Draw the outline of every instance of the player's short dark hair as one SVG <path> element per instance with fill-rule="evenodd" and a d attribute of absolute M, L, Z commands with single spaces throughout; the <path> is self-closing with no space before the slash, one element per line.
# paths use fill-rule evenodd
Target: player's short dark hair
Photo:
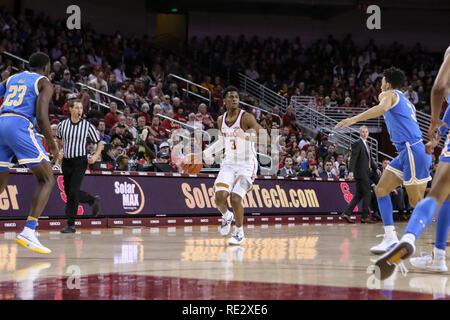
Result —
<path fill-rule="evenodd" d="M 406 79 L 406 77 L 403 71 L 397 68 L 393 67 L 386 69 L 383 72 L 386 82 L 390 83 L 393 89 L 400 89 L 403 85 Z"/>
<path fill-rule="evenodd" d="M 72 99 L 74 100 L 70 100 L 69 105 L 70 108 L 73 108 L 75 105 L 75 103 L 81 103 L 81 100 L 79 99 Z"/>
<path fill-rule="evenodd" d="M 50 59 L 48 55 L 42 52 L 36 52 L 31 55 L 29 59 L 29 64 L 30 68 L 35 69 L 44 69 L 45 66 L 49 63 L 50 63 Z"/>
<path fill-rule="evenodd" d="M 239 96 L 239 90 L 234 86 L 228 86 L 223 90 L 222 97 L 225 98 L 227 96 L 228 92 L 237 92 Z"/>

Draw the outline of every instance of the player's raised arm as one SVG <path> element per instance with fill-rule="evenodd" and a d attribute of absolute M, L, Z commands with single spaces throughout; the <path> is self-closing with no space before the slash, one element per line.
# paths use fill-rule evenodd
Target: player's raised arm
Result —
<path fill-rule="evenodd" d="M 374 106 L 366 111 L 353 117 L 348 118 L 341 121 L 337 124 L 334 129 L 343 128 L 348 127 L 358 122 L 363 121 L 381 116 L 394 106 L 396 101 L 396 94 L 390 91 L 388 92 L 384 92 L 380 93 L 379 98 L 380 102 L 378 105 Z"/>
<path fill-rule="evenodd" d="M 59 149 L 56 143 L 53 138 L 50 125 L 48 113 L 49 103 L 52 97 L 53 93 L 53 88 L 49 81 L 45 77 L 39 80 L 38 86 L 39 90 L 39 95 L 36 102 L 36 120 L 39 127 L 46 139 L 54 158 L 57 159 L 59 154 Z"/>
<path fill-rule="evenodd" d="M 428 132 L 428 136 L 432 141 L 435 137 L 436 131 L 441 134 L 440 126 L 448 127 L 446 123 L 440 120 L 440 113 L 441 111 L 443 98 L 445 97 L 446 89 L 450 81 L 450 45 L 446 51 L 444 56 L 444 60 L 440 68 L 437 76 L 433 85 L 431 92 L 431 123 Z"/>

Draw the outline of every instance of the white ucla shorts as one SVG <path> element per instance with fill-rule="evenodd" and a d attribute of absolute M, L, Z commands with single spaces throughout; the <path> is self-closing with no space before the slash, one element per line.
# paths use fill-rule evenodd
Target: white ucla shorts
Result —
<path fill-rule="evenodd" d="M 255 159 L 254 163 L 242 164 L 222 164 L 220 171 L 215 181 L 215 192 L 222 191 L 226 191 L 229 193 L 233 193 L 237 194 L 242 198 L 244 198 L 247 192 L 251 190 L 254 180 L 256 177 L 258 167 Z"/>

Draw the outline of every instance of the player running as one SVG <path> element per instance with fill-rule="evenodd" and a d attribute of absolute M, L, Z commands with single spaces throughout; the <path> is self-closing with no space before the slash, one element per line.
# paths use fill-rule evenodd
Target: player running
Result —
<path fill-rule="evenodd" d="M 379 96 L 379 104 L 356 116 L 343 120 L 336 125 L 334 129 L 348 127 L 358 122 L 378 117 L 383 114 L 390 137 L 398 152 L 398 156 L 388 165 L 375 189 L 377 200 L 385 231 L 383 241 L 369 250 L 373 253 L 381 254 L 390 250 L 399 242 L 393 222 L 393 211 L 390 192 L 403 183 L 408 194 L 410 204 L 413 208 L 423 198 L 427 183 L 431 178 L 429 171 L 431 164 L 431 155 L 426 154 L 421 132 L 416 119 L 416 111 L 414 105 L 398 90 L 403 86 L 405 79 L 404 73 L 399 69 L 392 67 L 384 70 L 381 89 L 383 89 Z"/>
<path fill-rule="evenodd" d="M 59 155 L 59 149 L 52 136 L 48 115 L 48 108 L 53 92 L 52 86 L 47 76 L 50 70 L 50 59 L 46 54 L 39 52 L 30 56 L 29 63 L 31 72 L 27 71 L 13 75 L 0 85 L 0 96 L 5 96 L 0 113 L 0 194 L 4 191 L 7 185 L 10 162 L 15 155 L 20 165 L 24 164 L 30 169 L 37 179 L 38 184 L 32 196 L 30 212 L 25 226 L 22 232 L 16 237 L 15 242 L 35 252 L 46 254 L 51 253 L 51 250 L 42 245 L 36 237 L 35 230 L 38 219 L 47 203 L 55 182 L 49 159 L 34 127 L 36 121 L 47 141 L 55 159 Z"/>
<path fill-rule="evenodd" d="M 231 227 L 231 223 L 235 219 L 236 225 L 228 244 L 235 245 L 239 245 L 245 240 L 243 228 L 244 212 L 242 201 L 248 191 L 250 191 L 257 173 L 258 165 L 256 154 L 256 150 L 257 134 L 261 134 L 261 130 L 265 131 L 257 122 L 253 115 L 239 108 L 239 93 L 237 88 L 230 86 L 223 91 L 223 100 L 226 107 L 226 113 L 218 118 L 219 137 L 218 141 L 214 143 L 203 152 L 203 156 L 206 162 L 212 162 L 212 155 L 219 152 L 225 148 L 224 157 L 222 162 L 220 171 L 215 181 L 215 202 L 218 209 L 221 213 L 223 217 L 223 221 L 219 229 L 221 234 L 225 236 L 229 234 Z M 227 200 L 230 195 L 233 212 L 229 211 L 227 207 Z"/>
<path fill-rule="evenodd" d="M 415 241 L 431 222 L 436 212 L 438 211 L 436 226 L 436 237 L 434 250 L 431 255 L 421 257 L 411 258 L 410 261 L 413 266 L 417 268 L 434 272 L 444 272 L 448 271 L 445 254 L 447 237 L 450 224 L 450 132 L 446 139 L 446 143 L 442 151 L 439 161 L 438 167 L 434 177 L 431 190 L 425 199 L 421 201 L 414 210 L 399 244 L 393 248 L 393 250 L 379 258 L 376 263 L 379 268 L 381 280 L 387 278 L 395 271 L 395 266 L 415 253 Z M 448 106 L 442 121 L 439 118 L 442 106 L 443 97 L 447 97 L 447 102 L 450 104 L 450 45 L 445 52 L 444 59 L 431 91 L 431 104 L 432 110 L 431 119 L 431 123 L 428 131 L 428 135 L 431 140 L 427 145 L 431 154 L 434 148 L 447 131 L 450 124 L 450 107 Z"/>

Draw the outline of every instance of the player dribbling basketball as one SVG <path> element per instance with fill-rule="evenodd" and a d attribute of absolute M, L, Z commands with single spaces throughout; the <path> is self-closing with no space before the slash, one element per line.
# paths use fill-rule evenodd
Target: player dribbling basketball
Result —
<path fill-rule="evenodd" d="M 251 189 L 258 170 L 258 162 L 256 156 L 256 149 L 257 135 L 266 131 L 257 122 L 253 115 L 239 108 L 239 93 L 237 88 L 230 86 L 223 91 L 223 100 L 226 107 L 226 113 L 218 118 L 219 138 L 220 139 L 203 152 L 204 160 L 210 163 L 213 154 L 225 149 L 220 171 L 215 181 L 215 199 L 216 205 L 223 217 L 222 225 L 219 227 L 220 233 L 224 236 L 228 235 L 231 229 L 231 224 L 234 219 L 236 223 L 234 231 L 231 236 L 228 244 L 235 245 L 239 245 L 245 240 L 243 228 L 244 212 L 242 201 L 245 196 Z M 229 211 L 227 207 L 227 202 L 229 196 L 233 212 Z"/>

